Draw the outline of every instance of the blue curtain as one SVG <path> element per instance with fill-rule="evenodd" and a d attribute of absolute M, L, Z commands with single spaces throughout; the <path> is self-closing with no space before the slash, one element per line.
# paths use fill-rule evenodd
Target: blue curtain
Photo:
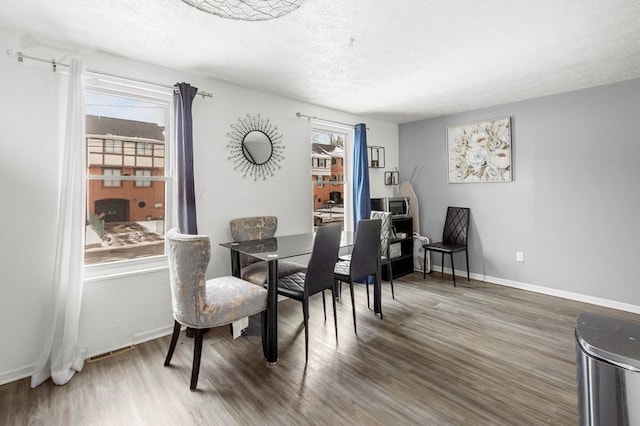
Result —
<path fill-rule="evenodd" d="M 173 95 L 175 119 L 177 156 L 176 160 L 177 202 L 178 226 L 181 232 L 187 234 L 197 234 L 196 205 L 195 199 L 193 153 L 192 110 L 192 102 L 197 93 L 198 89 L 184 82 L 175 84 L 176 90 Z"/>
<path fill-rule="evenodd" d="M 354 221 L 354 230 L 357 226 L 360 219 L 369 219 L 371 210 L 370 195 L 368 161 L 366 131 L 366 125 L 362 123 L 355 125 L 354 156 L 353 181 Z"/>

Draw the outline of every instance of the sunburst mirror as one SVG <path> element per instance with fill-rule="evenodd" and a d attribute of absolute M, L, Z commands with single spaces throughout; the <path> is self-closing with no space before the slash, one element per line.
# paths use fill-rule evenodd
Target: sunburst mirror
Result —
<path fill-rule="evenodd" d="M 255 181 L 259 179 L 265 180 L 269 176 L 274 176 L 275 170 L 282 168 L 278 163 L 284 159 L 283 154 L 285 147 L 282 141 L 282 136 L 275 125 L 267 118 L 262 118 L 260 114 L 254 115 L 248 114 L 244 117 L 240 117 L 231 127 L 231 131 L 227 135 L 230 139 L 227 147 L 231 150 L 228 159 L 234 163 L 234 170 L 240 171 L 244 177 L 253 177 Z"/>

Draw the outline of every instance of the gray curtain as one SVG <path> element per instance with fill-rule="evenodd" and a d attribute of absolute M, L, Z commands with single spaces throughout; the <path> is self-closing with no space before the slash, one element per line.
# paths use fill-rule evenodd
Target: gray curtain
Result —
<path fill-rule="evenodd" d="M 192 106 L 193 100 L 197 93 L 198 89 L 184 82 L 175 84 L 176 89 L 173 96 L 176 134 L 176 162 L 177 200 L 178 226 L 181 232 L 187 234 L 197 234 L 196 204 L 195 197 L 193 155 Z"/>

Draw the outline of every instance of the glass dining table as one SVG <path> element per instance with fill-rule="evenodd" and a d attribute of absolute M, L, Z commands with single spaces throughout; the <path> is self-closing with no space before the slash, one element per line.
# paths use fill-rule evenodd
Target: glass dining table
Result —
<path fill-rule="evenodd" d="M 262 338 L 264 355 L 268 363 L 278 363 L 278 343 L 277 339 L 278 329 L 277 285 L 278 277 L 278 260 L 306 255 L 312 252 L 315 233 L 311 232 L 301 234 L 281 236 L 264 239 L 222 243 L 219 245 L 230 249 L 231 259 L 232 275 L 240 278 L 240 253 L 268 262 L 267 294 L 267 310 L 262 313 L 263 317 Z M 343 231 L 340 244 L 341 248 L 352 246 L 354 242 L 354 232 Z M 374 294 L 374 311 L 379 312 L 381 307 L 379 289 L 375 289 Z"/>

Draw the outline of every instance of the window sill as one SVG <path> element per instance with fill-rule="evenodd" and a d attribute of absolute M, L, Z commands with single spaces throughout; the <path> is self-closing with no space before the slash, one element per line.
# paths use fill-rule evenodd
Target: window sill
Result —
<path fill-rule="evenodd" d="M 168 270 L 168 262 L 166 256 L 159 256 L 151 258 L 131 260 L 100 265 L 91 265 L 85 267 L 85 277 L 84 282 L 88 283 L 115 279 L 132 276 L 151 273 Z"/>

